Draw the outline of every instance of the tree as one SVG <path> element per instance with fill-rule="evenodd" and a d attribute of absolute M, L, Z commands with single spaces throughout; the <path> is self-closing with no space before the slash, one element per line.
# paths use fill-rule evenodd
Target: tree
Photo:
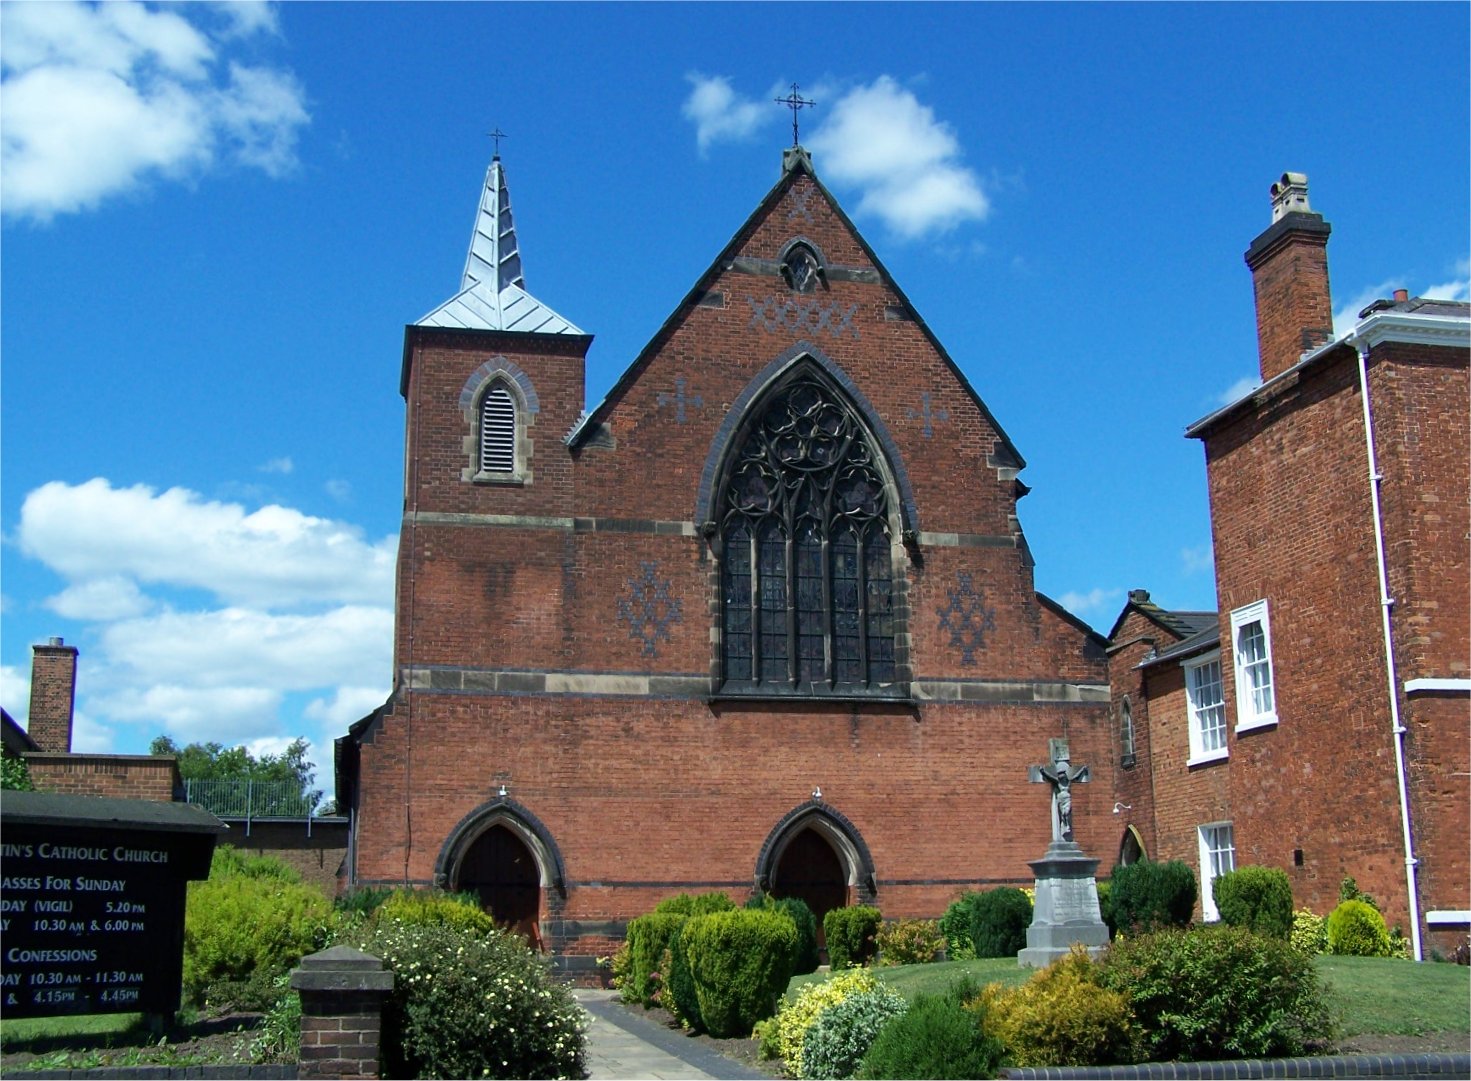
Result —
<path fill-rule="evenodd" d="M 321 790 L 314 788 L 315 766 L 307 757 L 308 745 L 304 738 L 297 738 L 279 755 L 266 754 L 257 759 L 242 746 L 227 748 L 217 742 L 187 744 L 182 750 L 169 736 L 161 735 L 150 743 L 150 755 L 175 755 L 181 777 L 186 781 L 228 781 L 270 784 L 271 788 L 260 788 L 260 797 L 252 799 L 252 813 L 264 815 L 283 812 L 284 808 L 315 807 L 322 797 Z"/>

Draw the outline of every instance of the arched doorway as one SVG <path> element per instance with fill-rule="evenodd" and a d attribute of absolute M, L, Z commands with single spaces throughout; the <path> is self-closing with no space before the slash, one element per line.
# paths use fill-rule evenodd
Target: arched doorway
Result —
<path fill-rule="evenodd" d="M 805 902 L 817 919 L 819 948 L 826 948 L 822 923 L 827 912 L 847 905 L 849 875 L 838 854 L 827 840 L 816 829 L 808 827 L 793 836 L 778 856 L 770 880 L 770 894 L 776 898 L 795 897 Z"/>
<path fill-rule="evenodd" d="M 1118 864 L 1122 866 L 1127 866 L 1147 858 L 1142 839 L 1138 831 L 1134 826 L 1130 825 L 1126 829 L 1121 841 Z"/>
<path fill-rule="evenodd" d="M 469 847 L 460 863 L 456 889 L 477 893 L 483 908 L 487 910 L 499 925 L 520 933 L 535 946 L 540 946 L 538 928 L 541 895 L 539 867 L 528 846 L 511 830 L 502 824 L 496 824 L 479 835 Z"/>

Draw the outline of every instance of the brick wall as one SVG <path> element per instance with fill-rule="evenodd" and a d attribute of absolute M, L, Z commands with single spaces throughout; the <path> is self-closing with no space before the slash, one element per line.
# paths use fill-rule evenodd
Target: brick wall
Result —
<path fill-rule="evenodd" d="M 347 824 L 345 820 L 313 821 L 310 837 L 303 821 L 282 822 L 253 821 L 247 836 L 243 820 L 228 820 L 230 831 L 219 841 L 255 855 L 274 857 L 297 870 L 305 882 L 317 886 L 330 898 L 336 896 L 339 882 L 338 875 L 347 852 Z"/>
<path fill-rule="evenodd" d="M 78 649 L 64 645 L 62 638 L 53 638 L 49 644 L 33 646 L 32 674 L 28 726 L 28 733 L 42 751 L 64 753 L 71 751 L 75 680 Z"/>
<path fill-rule="evenodd" d="M 24 755 L 31 780 L 36 790 L 57 793 L 170 802 L 184 789 L 173 756 L 144 756 L 31 752 Z"/>

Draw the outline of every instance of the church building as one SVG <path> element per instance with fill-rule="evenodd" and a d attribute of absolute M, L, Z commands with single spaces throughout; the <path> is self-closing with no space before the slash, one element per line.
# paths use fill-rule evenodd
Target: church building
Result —
<path fill-rule="evenodd" d="M 785 151 L 779 178 L 601 402 L 585 407 L 584 368 L 591 335 L 526 288 L 502 161 L 489 165 L 459 292 L 405 329 L 400 390 L 406 402 L 406 477 L 397 582 L 394 692 L 337 744 L 338 795 L 354 821 L 348 885 L 431 885 L 478 892 L 488 909 L 585 977 L 622 936 L 627 922 L 673 893 L 724 890 L 741 903 L 756 890 L 803 897 L 818 914 L 850 902 L 877 905 L 886 917 L 938 917 L 961 890 L 1025 884 L 1051 838 L 1048 792 L 1027 777 L 1058 737 L 1093 777 L 1073 790 L 1075 839 L 1107 864 L 1119 845 L 1105 640 L 1034 589 L 1031 557 L 1018 514 L 1024 460 L 978 393 L 820 180 L 804 148 Z"/>

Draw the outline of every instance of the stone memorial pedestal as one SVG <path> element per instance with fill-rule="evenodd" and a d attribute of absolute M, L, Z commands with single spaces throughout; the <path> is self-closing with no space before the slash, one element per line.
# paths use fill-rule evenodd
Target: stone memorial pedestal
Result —
<path fill-rule="evenodd" d="M 1081 943 L 1094 955 L 1102 952 L 1109 942 L 1108 929 L 1101 917 L 1095 875 L 1098 860 L 1086 857 L 1075 841 L 1053 840 L 1042 859 L 1029 862 L 1035 873 L 1034 918 L 1026 933 L 1027 946 L 1017 954 L 1019 963 L 1035 967 L 1044 967 L 1067 955 L 1073 945 Z"/>

